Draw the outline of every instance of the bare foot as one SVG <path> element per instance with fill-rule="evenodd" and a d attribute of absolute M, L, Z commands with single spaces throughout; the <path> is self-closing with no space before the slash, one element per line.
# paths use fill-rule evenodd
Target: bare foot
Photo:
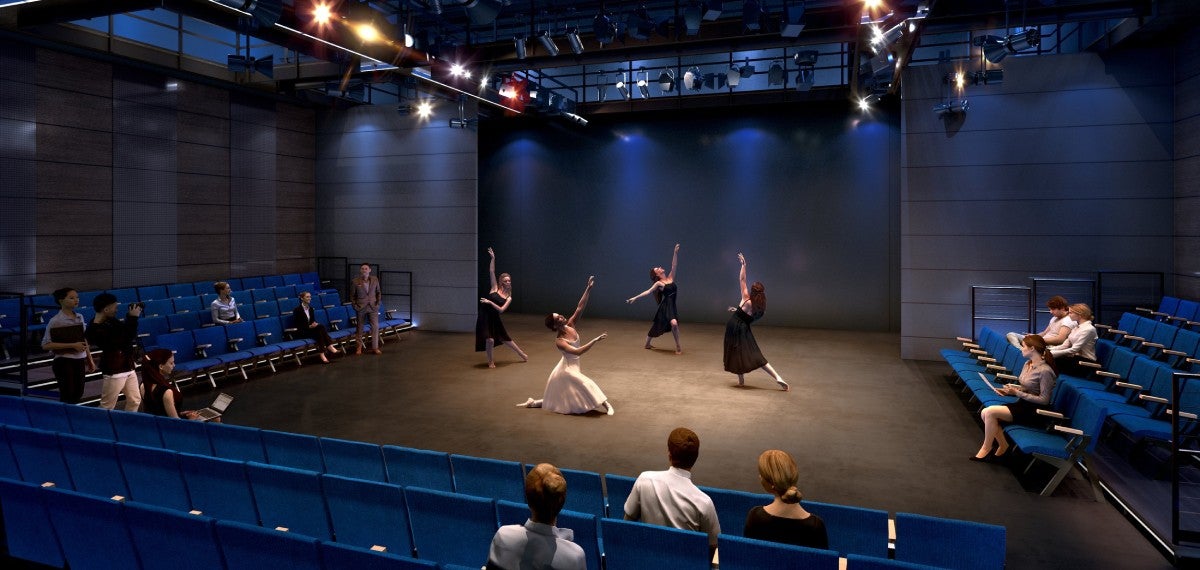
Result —
<path fill-rule="evenodd" d="M 653 348 L 654 347 L 650 344 L 646 344 L 644 347 L 644 349 L 652 350 Z"/>
<path fill-rule="evenodd" d="M 488 362 L 488 367 L 489 369 L 493 369 L 497 367 L 496 366 L 494 362 Z"/>
<path fill-rule="evenodd" d="M 780 380 L 777 380 L 777 383 L 783 391 L 790 391 L 790 387 L 789 384 L 784 381 Z"/>
<path fill-rule="evenodd" d="M 681 348 L 677 348 L 677 349 L 675 352 L 676 355 L 682 355 L 683 353 L 682 349 Z"/>

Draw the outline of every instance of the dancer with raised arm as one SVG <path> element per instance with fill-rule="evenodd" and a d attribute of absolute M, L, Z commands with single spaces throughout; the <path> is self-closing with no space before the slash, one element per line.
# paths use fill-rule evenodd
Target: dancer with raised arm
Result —
<path fill-rule="evenodd" d="M 773 368 L 762 354 L 750 327 L 751 323 L 761 318 L 765 311 L 765 291 L 762 283 L 756 281 L 748 289 L 746 263 L 743 253 L 738 253 L 740 263 L 739 280 L 742 301 L 735 307 L 728 307 L 732 314 L 727 324 L 724 340 L 724 370 L 738 375 L 738 386 L 744 386 L 744 374 L 761 368 L 775 380 L 781 389 L 788 391 L 790 387 Z"/>
<path fill-rule="evenodd" d="M 560 414 L 582 414 L 594 410 L 603 411 L 612 416 L 615 410 L 597 384 L 581 372 L 580 357 L 608 335 L 604 333 L 581 345 L 579 332 L 574 328 L 586 305 L 594 282 L 594 276 L 590 276 L 585 289 L 572 316 L 567 318 L 556 312 L 546 316 L 545 325 L 557 333 L 556 345 L 562 354 L 561 359 L 549 376 L 542 399 L 528 399 L 516 407 L 543 408 Z"/>
<path fill-rule="evenodd" d="M 673 333 L 676 348 L 675 353 L 682 354 L 678 324 L 678 315 L 676 305 L 676 299 L 677 287 L 675 283 L 675 278 L 680 244 L 676 244 L 673 253 L 670 272 L 668 273 L 661 267 L 653 267 L 650 272 L 653 283 L 649 289 L 625 301 L 630 304 L 641 298 L 653 293 L 658 304 L 658 308 L 651 327 L 647 335 L 644 348 L 652 349 L 651 341 L 669 330 Z"/>
<path fill-rule="evenodd" d="M 509 273 L 501 273 L 498 281 L 495 271 L 495 253 L 490 246 L 487 251 L 491 259 L 489 263 L 490 289 L 486 296 L 480 298 L 480 307 L 476 327 L 476 352 L 486 351 L 488 364 L 488 368 L 495 368 L 493 356 L 494 345 L 499 341 L 516 352 L 523 362 L 528 361 L 528 357 L 509 336 L 499 316 L 509 307 L 512 300 L 512 281 Z"/>

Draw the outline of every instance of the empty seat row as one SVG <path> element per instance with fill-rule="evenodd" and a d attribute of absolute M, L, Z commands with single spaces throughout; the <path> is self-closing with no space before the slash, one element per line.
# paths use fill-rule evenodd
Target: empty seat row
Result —
<path fill-rule="evenodd" d="M 1157 310 L 1139 307 L 1135 310 L 1151 318 L 1171 323 L 1180 326 L 1194 327 L 1200 324 L 1200 306 L 1200 302 L 1196 301 L 1169 296 L 1163 296 Z"/>

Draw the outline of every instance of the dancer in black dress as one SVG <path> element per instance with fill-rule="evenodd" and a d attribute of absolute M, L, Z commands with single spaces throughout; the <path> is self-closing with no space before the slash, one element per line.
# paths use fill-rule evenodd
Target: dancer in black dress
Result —
<path fill-rule="evenodd" d="M 760 368 L 770 375 L 785 392 L 791 388 L 773 368 L 761 353 L 749 324 L 762 317 L 765 311 L 765 293 L 762 283 L 756 281 L 748 290 L 746 280 L 746 262 L 743 254 L 739 253 L 738 258 L 741 264 L 739 279 L 741 294 L 741 300 L 738 306 L 728 308 L 733 314 L 728 321 L 724 341 L 724 370 L 738 375 L 738 386 L 744 386 L 744 374 Z"/>
<path fill-rule="evenodd" d="M 486 351 L 489 368 L 495 368 L 493 350 L 495 343 L 501 342 L 516 352 L 523 362 L 528 360 L 527 356 L 509 336 L 499 316 L 509 307 L 512 300 L 511 291 L 511 276 L 502 272 L 498 282 L 495 270 L 495 255 L 493 249 L 489 247 L 487 251 L 491 259 L 489 265 L 490 289 L 486 296 L 480 298 L 480 307 L 476 328 L 476 351 Z"/>
<path fill-rule="evenodd" d="M 647 336 L 644 348 L 652 349 L 651 340 L 670 330 L 673 335 L 676 347 L 676 354 L 682 354 L 680 342 L 676 304 L 677 287 L 675 283 L 675 276 L 680 245 L 676 244 L 674 248 L 670 273 L 668 273 L 661 267 L 653 267 L 650 273 L 653 283 L 649 289 L 625 301 L 630 304 L 638 299 L 653 293 L 658 304 L 658 308 Z"/>

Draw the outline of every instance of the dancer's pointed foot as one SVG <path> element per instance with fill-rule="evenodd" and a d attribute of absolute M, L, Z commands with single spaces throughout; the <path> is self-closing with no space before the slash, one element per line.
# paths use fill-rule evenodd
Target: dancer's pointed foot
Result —
<path fill-rule="evenodd" d="M 607 401 L 606 400 L 603 404 L 606 409 L 606 414 L 610 416 L 614 415 L 615 410 L 611 403 Z"/>
<path fill-rule="evenodd" d="M 494 362 L 488 362 L 488 367 L 489 369 L 493 369 L 497 367 L 496 366 Z"/>
<path fill-rule="evenodd" d="M 644 349 L 651 350 L 653 349 L 653 346 L 649 343 L 647 343 L 644 347 Z"/>
<path fill-rule="evenodd" d="M 518 353 L 520 358 L 522 362 L 528 362 L 528 357 L 526 353 L 520 352 L 522 353 Z"/>
<path fill-rule="evenodd" d="M 744 376 L 740 374 L 738 376 L 738 386 L 740 387 L 744 386 Z"/>
<path fill-rule="evenodd" d="M 782 380 L 777 380 L 777 383 L 783 391 L 790 391 L 790 387 L 788 383 Z"/>
<path fill-rule="evenodd" d="M 678 346 L 675 352 L 676 355 L 682 355 L 683 353 L 682 348 Z"/>
<path fill-rule="evenodd" d="M 534 402 L 535 400 L 532 398 L 528 398 L 525 402 L 517 404 L 516 407 L 521 407 L 530 408 Z"/>

